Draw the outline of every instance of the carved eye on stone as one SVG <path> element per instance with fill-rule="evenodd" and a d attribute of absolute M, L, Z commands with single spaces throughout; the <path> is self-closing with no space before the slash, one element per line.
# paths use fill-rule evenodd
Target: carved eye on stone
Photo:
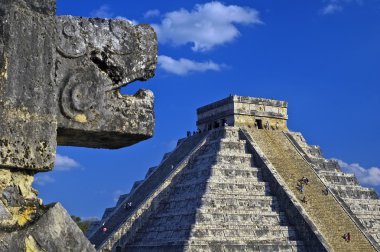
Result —
<path fill-rule="evenodd" d="M 63 29 L 63 31 L 64 35 L 65 35 L 69 37 L 74 37 L 75 35 L 76 29 L 74 25 L 70 23 L 65 23 Z"/>
<path fill-rule="evenodd" d="M 75 110 L 82 112 L 85 112 L 95 107 L 97 102 L 96 99 L 96 94 L 98 94 L 97 87 L 97 85 L 93 83 L 87 83 L 83 84 L 78 84 L 74 86 L 71 95 L 72 104 Z"/>
<path fill-rule="evenodd" d="M 64 56 L 70 58 L 76 58 L 85 55 L 87 51 L 87 48 L 85 40 L 81 31 L 81 27 L 76 19 L 71 20 L 67 20 L 66 22 L 57 22 L 58 29 L 59 33 L 58 34 L 59 36 L 57 50 Z"/>
<path fill-rule="evenodd" d="M 99 90 L 100 84 L 93 81 L 86 81 L 85 78 L 82 78 L 81 74 L 75 74 L 70 77 L 67 83 L 62 90 L 61 95 L 61 108 L 64 115 L 69 118 L 80 123 L 85 123 L 94 120 L 99 104 L 102 104 L 102 92 Z"/>

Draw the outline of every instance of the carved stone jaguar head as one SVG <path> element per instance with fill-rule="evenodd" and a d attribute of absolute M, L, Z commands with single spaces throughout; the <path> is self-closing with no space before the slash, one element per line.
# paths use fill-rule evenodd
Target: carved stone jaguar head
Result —
<path fill-rule="evenodd" d="M 59 111 L 58 118 L 58 145 L 82 146 L 100 148 L 118 148 L 130 145 L 152 136 L 154 127 L 153 94 L 150 90 L 140 90 L 134 95 L 121 95 L 118 89 L 136 80 L 146 80 L 153 77 L 157 59 L 157 39 L 155 33 L 149 25 L 138 25 L 134 26 L 126 20 L 119 19 L 113 20 L 92 18 L 88 19 L 69 16 L 57 17 L 57 26 L 58 40 L 55 78 L 58 86 Z"/>

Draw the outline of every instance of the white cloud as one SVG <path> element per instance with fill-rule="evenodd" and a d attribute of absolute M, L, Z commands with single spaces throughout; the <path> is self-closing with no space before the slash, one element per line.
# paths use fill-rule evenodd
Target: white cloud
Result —
<path fill-rule="evenodd" d="M 54 170 L 59 171 L 68 171 L 72 169 L 80 166 L 78 162 L 71 158 L 67 156 L 64 156 L 57 153 L 55 163 Z"/>
<path fill-rule="evenodd" d="M 225 5 L 216 1 L 203 4 L 199 4 L 191 11 L 183 9 L 171 12 L 165 14 L 163 19 L 160 24 L 153 25 L 158 35 L 160 43 L 171 43 L 175 45 L 184 45 L 190 43 L 194 51 L 207 51 L 218 45 L 233 41 L 240 33 L 235 24 L 260 24 L 259 12 L 254 9 L 246 7 L 242 7 L 235 5 Z"/>
<path fill-rule="evenodd" d="M 371 167 L 367 169 L 361 166 L 357 163 L 348 164 L 343 161 L 338 159 L 333 159 L 337 161 L 344 172 L 353 173 L 354 173 L 357 178 L 361 184 L 365 185 L 374 186 L 380 186 L 380 168 L 378 167 Z"/>
<path fill-rule="evenodd" d="M 159 55 L 161 56 L 158 56 L 158 64 L 161 68 L 170 73 L 172 73 L 178 75 L 185 75 L 191 72 L 203 72 L 211 70 L 212 71 L 219 71 L 225 66 L 220 64 L 215 63 L 212 61 L 202 62 L 198 62 L 183 58 L 181 58 L 178 60 L 172 58 L 168 56 L 163 55 Z"/>
<path fill-rule="evenodd" d="M 363 4 L 363 0 L 324 0 L 325 4 L 326 3 L 324 8 L 322 8 L 320 12 L 321 12 L 322 15 L 330 15 L 343 11 L 344 7 L 348 4 L 353 3 L 359 5 L 359 6 Z"/>
<path fill-rule="evenodd" d="M 81 166 L 79 163 L 73 159 L 67 156 L 56 154 L 55 165 L 53 169 L 55 171 L 68 171 Z M 34 183 L 38 185 L 43 186 L 49 183 L 54 183 L 55 179 L 50 175 L 54 173 L 47 174 L 45 173 L 40 173 L 35 176 Z"/>
<path fill-rule="evenodd" d="M 160 15 L 160 11 L 157 9 L 152 9 L 154 10 L 149 10 L 144 14 L 144 18 L 149 18 L 156 17 Z"/>
<path fill-rule="evenodd" d="M 51 175 L 45 174 L 39 173 L 41 174 L 37 174 L 34 179 L 34 183 L 38 185 L 43 186 L 47 184 L 48 183 L 54 183 L 55 181 L 55 179 L 50 176 Z"/>
<path fill-rule="evenodd" d="M 334 14 L 335 13 L 343 10 L 343 7 L 340 5 L 335 3 L 331 3 L 327 5 L 322 9 L 322 13 L 323 15 L 327 15 Z"/>
<path fill-rule="evenodd" d="M 113 13 L 108 5 L 103 5 L 96 10 L 92 11 L 90 15 L 93 17 L 104 18 L 112 18 L 114 15 L 114 13 Z"/>

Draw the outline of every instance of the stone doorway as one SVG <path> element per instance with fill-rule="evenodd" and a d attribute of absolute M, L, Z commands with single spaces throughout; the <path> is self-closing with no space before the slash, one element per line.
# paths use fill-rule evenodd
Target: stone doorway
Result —
<path fill-rule="evenodd" d="M 261 119 L 257 119 L 255 120 L 257 128 L 259 129 L 263 129 L 262 119 L 261 121 Z"/>

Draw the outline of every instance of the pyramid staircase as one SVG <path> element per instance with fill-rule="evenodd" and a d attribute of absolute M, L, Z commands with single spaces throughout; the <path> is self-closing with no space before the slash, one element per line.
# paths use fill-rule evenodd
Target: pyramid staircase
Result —
<path fill-rule="evenodd" d="M 246 141 L 239 138 L 239 128 L 228 127 L 211 131 L 205 136 L 193 136 L 181 142 L 177 148 L 166 158 L 170 158 L 178 152 L 183 153 L 183 143 L 192 142 L 191 148 L 186 148 L 189 155 L 182 157 L 183 161 L 176 164 L 172 172 L 167 174 L 165 179 L 161 180 L 161 185 L 166 185 L 165 190 L 153 189 L 157 194 L 151 191 L 146 201 L 150 198 L 154 199 L 149 206 L 143 203 L 133 209 L 123 209 L 122 205 L 131 200 L 139 188 L 135 188 L 119 205 L 101 221 L 108 229 L 107 234 L 102 233 L 100 226 L 88 236 L 99 251 L 307 251 L 306 245 L 301 240 L 295 228 L 291 226 L 284 213 L 283 208 L 262 175 L 261 169 L 253 163 L 252 154 L 247 152 Z M 162 163 L 145 180 L 157 173 L 162 173 Z M 139 185 L 144 186 L 145 181 Z"/>
<path fill-rule="evenodd" d="M 112 211 L 106 210 L 101 220 L 88 231 L 86 235 L 97 250 L 105 246 L 105 251 L 123 236 L 127 230 L 129 230 L 137 224 L 136 220 L 146 213 L 146 209 L 153 210 L 149 207 L 154 207 L 156 203 L 161 198 L 155 196 L 165 196 L 165 192 L 169 183 L 163 183 L 161 182 L 170 180 L 182 167 L 187 165 L 190 156 L 199 149 L 206 134 L 197 134 L 197 135 L 184 139 L 179 140 L 177 146 L 173 152 L 161 161 L 160 165 L 156 168 L 151 168 L 143 182 L 135 183 L 131 191 L 128 195 L 121 195 L 116 205 Z M 107 232 L 103 232 L 103 227 L 107 228 Z M 131 206 L 127 205 L 131 202 Z"/>
<path fill-rule="evenodd" d="M 157 212 L 151 216 L 147 222 L 125 246 L 125 251 L 283 251 L 304 251 L 304 245 L 298 238 L 295 228 L 290 226 L 278 203 L 276 197 L 272 196 L 268 185 L 263 179 L 260 169 L 252 165 L 252 155 L 246 152 L 246 142 L 239 139 L 239 131 L 233 128 L 214 132 L 214 136 L 209 138 L 202 151 L 197 155 L 192 164 L 185 168 L 172 193 L 161 203 Z"/>
<path fill-rule="evenodd" d="M 363 226 L 366 233 L 378 244 L 380 244 L 380 201 L 378 196 L 373 189 L 362 187 L 358 182 L 354 175 L 342 172 L 337 161 L 331 160 L 326 160 L 322 155 L 320 148 L 317 146 L 307 144 L 306 140 L 301 133 L 295 132 L 288 132 L 287 134 L 298 150 L 308 161 L 324 182 L 331 190 L 334 195 L 339 199 L 352 215 L 358 219 Z"/>
<path fill-rule="evenodd" d="M 106 209 L 101 221 L 91 229 L 87 236 L 99 251 L 294 251 L 374 251 L 379 248 L 378 238 L 380 205 L 376 193 L 372 190 L 360 187 L 354 176 L 342 173 L 336 162 L 324 160 L 317 146 L 310 146 L 301 141 L 297 133 L 267 130 L 245 129 L 234 127 L 224 127 L 179 140 L 176 150 L 165 155 L 163 161 L 156 167 L 149 169 L 145 179 L 135 183 L 129 194 L 121 195 L 115 207 Z M 297 188 L 297 181 L 303 176 L 308 177 L 312 182 L 305 187 L 305 194 L 301 194 Z M 351 242 L 345 242 L 341 235 L 347 232 L 351 233 Z M 322 193 L 328 186 L 330 191 L 329 196 Z M 306 204 L 301 201 L 304 195 L 308 196 Z M 107 231 L 103 232 L 101 227 L 106 227 Z"/>
<path fill-rule="evenodd" d="M 375 251 L 376 243 L 369 243 L 369 238 L 360 225 L 344 207 L 338 199 L 333 195 L 324 193 L 327 184 L 321 179 L 307 160 L 302 155 L 293 144 L 284 132 L 280 131 L 256 130 L 247 130 L 257 149 L 261 149 L 263 158 L 268 160 L 278 174 L 285 183 L 295 197 L 295 201 L 300 205 L 327 243 L 329 250 L 338 251 Z M 371 192 L 356 185 L 356 180 L 350 176 L 345 176 L 333 175 L 332 181 L 341 181 L 348 184 L 342 192 L 345 191 L 345 195 L 351 195 L 353 190 L 360 197 L 371 198 Z M 305 192 L 301 193 L 298 188 L 298 180 L 304 176 L 309 178 L 311 183 L 305 187 Z M 348 231 L 351 235 L 351 240 L 349 243 L 344 241 L 341 236 Z M 301 201 L 306 195 L 307 203 Z M 333 173 L 329 173 L 325 178 L 331 177 Z"/>

